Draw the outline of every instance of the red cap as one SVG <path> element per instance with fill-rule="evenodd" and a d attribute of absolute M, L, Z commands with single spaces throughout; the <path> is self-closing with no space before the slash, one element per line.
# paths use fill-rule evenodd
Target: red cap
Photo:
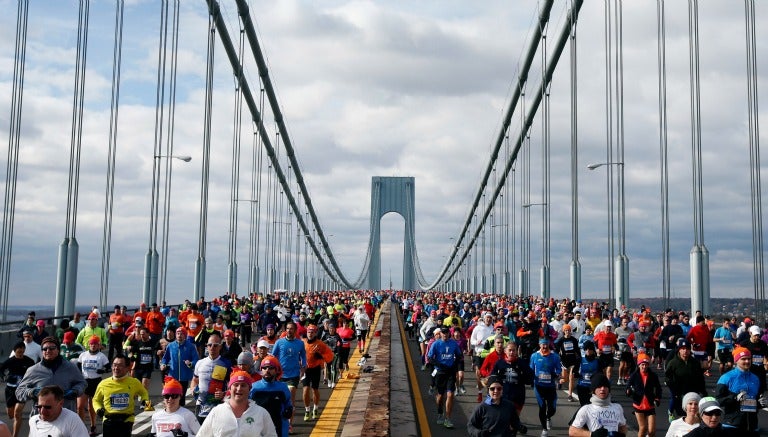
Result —
<path fill-rule="evenodd" d="M 224 337 L 234 337 L 234 333 L 231 329 L 227 329 L 224 333 Z"/>
<path fill-rule="evenodd" d="M 96 319 L 97 321 L 98 317 L 95 313 L 90 313 L 88 317 L 88 320 Z"/>
<path fill-rule="evenodd" d="M 230 378 L 228 386 L 230 389 L 233 384 L 238 383 L 244 383 L 250 386 L 253 382 L 252 377 L 247 372 L 240 370 L 233 372 Z"/>
<path fill-rule="evenodd" d="M 162 391 L 162 395 L 170 394 L 174 394 L 183 395 L 183 389 L 181 385 L 177 380 L 170 376 L 165 376 L 164 383 Z"/>

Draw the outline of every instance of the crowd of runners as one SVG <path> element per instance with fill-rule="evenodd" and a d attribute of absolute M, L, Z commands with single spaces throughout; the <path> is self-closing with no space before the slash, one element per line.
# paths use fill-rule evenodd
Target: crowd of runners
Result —
<path fill-rule="evenodd" d="M 320 383 L 332 389 L 349 368 L 350 351 L 356 347 L 363 353 L 375 312 L 387 295 L 376 291 L 351 291 L 216 297 L 210 301 L 186 302 L 178 307 L 143 303 L 134 312 L 116 304 L 113 311 L 104 314 L 96 307 L 87 314 L 77 314 L 52 326 L 30 313 L 9 358 L 0 365 L 0 373 L 5 379 L 6 408 L 13 425 L 0 424 L 0 437 L 19 437 L 26 403 L 33 403 L 29 421 L 29 436 L 97 436 L 99 423 L 105 437 L 131 436 L 136 413 L 153 410 L 150 436 L 288 436 L 292 431 L 295 406 L 304 405 L 304 421 L 312 421 L 320 417 Z M 152 378 L 163 378 L 162 393 L 148 393 Z M 163 398 L 162 410 L 155 411 L 151 398 Z"/>
<path fill-rule="evenodd" d="M 431 373 L 430 395 L 434 395 L 439 425 L 454 428 L 451 417 L 455 396 L 476 393 L 478 405 L 467 426 L 470 436 L 507 436 L 528 432 L 519 417 L 530 388 L 537 402 L 542 437 L 550 435 L 552 418 L 557 410 L 558 390 L 567 391 L 567 402 L 578 402 L 581 406 L 569 423 L 569 436 L 620 436 L 628 433 L 622 405 L 631 405 L 637 422 L 638 436 L 656 436 L 657 410 L 670 421 L 667 436 L 702 435 L 757 435 L 757 414 L 768 402 L 766 398 L 766 370 L 768 366 L 768 333 L 748 317 L 726 317 L 715 319 L 701 313 L 645 308 L 610 308 L 606 303 L 455 293 L 405 293 L 396 295 L 409 339 L 420 343 L 423 370 Z M 476 374 L 477 387 L 465 387 L 464 375 L 469 370 Z M 626 397 L 610 399 L 611 385 L 623 387 Z M 714 392 L 707 392 L 707 378 L 716 384 Z M 668 402 L 662 403 L 663 392 L 668 392 Z"/>
<path fill-rule="evenodd" d="M 187 302 L 177 307 L 141 304 L 134 312 L 119 304 L 105 314 L 96 309 L 50 325 L 30 314 L 9 357 L 0 367 L 6 383 L 6 404 L 12 427 L 0 426 L 0 436 L 18 436 L 26 403 L 34 404 L 29 422 L 30 436 L 96 436 L 99 423 L 105 436 L 129 436 L 137 412 L 154 409 L 151 397 L 163 396 L 162 410 L 153 412 L 151 434 L 158 437 L 208 435 L 290 435 L 295 415 L 312 422 L 320 416 L 320 383 L 333 389 L 348 367 L 352 347 L 364 353 L 377 307 L 388 297 L 399 309 L 409 338 L 419 343 L 424 371 L 430 371 L 439 424 L 451 429 L 454 396 L 476 396 L 478 405 L 467 426 L 470 435 L 505 436 L 528 431 L 519 418 L 530 387 L 537 401 L 543 437 L 549 435 L 560 389 L 567 392 L 567 401 L 582 405 L 570 422 L 570 435 L 626 435 L 628 426 L 620 404 L 632 405 L 640 436 L 655 436 L 657 409 L 671 421 L 667 435 L 756 435 L 758 413 L 766 403 L 767 334 L 748 317 L 713 319 L 698 313 L 647 308 L 613 309 L 602 303 L 461 293 L 344 291 L 219 297 L 209 301 Z M 163 377 L 162 393 L 149 393 L 150 380 Z M 610 386 L 623 386 L 626 397 L 611 400 Z M 476 387 L 465 387 L 464 372 L 475 372 Z M 707 377 L 716 383 L 714 392 L 707 393 Z M 670 400 L 662 405 L 664 391 Z"/>

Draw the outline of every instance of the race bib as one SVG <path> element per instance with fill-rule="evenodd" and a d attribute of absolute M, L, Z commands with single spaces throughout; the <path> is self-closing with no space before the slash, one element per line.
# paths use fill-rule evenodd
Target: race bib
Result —
<path fill-rule="evenodd" d="M 591 379 L 592 373 L 582 373 L 582 379 L 585 381 L 591 381 Z"/>
<path fill-rule="evenodd" d="M 544 382 L 550 382 L 551 380 L 551 374 L 546 372 L 539 372 L 537 376 L 539 381 Z"/>
<path fill-rule="evenodd" d="M 762 365 L 764 362 L 764 357 L 761 355 L 753 355 L 752 364 L 755 365 Z"/>
<path fill-rule="evenodd" d="M 732 340 L 728 338 L 724 338 L 721 340 L 721 344 L 726 345 L 730 345 L 732 342 Z"/>
<path fill-rule="evenodd" d="M 148 364 L 152 362 L 152 356 L 149 354 L 141 354 L 140 357 L 140 364 Z"/>
<path fill-rule="evenodd" d="M 119 324 L 117 322 L 113 322 L 111 323 L 111 327 L 113 330 L 117 330 L 119 328 Z"/>
<path fill-rule="evenodd" d="M 573 350 L 573 343 L 569 342 L 563 344 L 564 348 L 565 351 L 569 351 L 569 352 Z"/>
<path fill-rule="evenodd" d="M 740 411 L 745 412 L 756 412 L 757 410 L 757 401 L 754 399 L 745 399 L 741 402 Z"/>
<path fill-rule="evenodd" d="M 612 347 L 609 345 L 604 345 L 602 348 L 602 352 L 605 354 L 610 354 L 612 351 Z"/>
<path fill-rule="evenodd" d="M 120 393 L 116 394 L 110 395 L 110 405 L 112 410 L 116 411 L 120 411 L 128 409 L 129 405 L 130 397 L 128 393 Z"/>
<path fill-rule="evenodd" d="M 189 324 L 189 328 L 190 330 L 194 330 L 196 329 L 198 325 L 197 322 L 193 321 L 190 321 Z"/>

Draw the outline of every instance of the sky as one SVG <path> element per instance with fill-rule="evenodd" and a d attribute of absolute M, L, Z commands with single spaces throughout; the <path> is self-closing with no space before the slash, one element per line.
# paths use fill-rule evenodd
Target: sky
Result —
<path fill-rule="evenodd" d="M 423 273 L 428 281 L 436 277 L 465 221 L 499 131 L 541 3 L 534 1 L 284 1 L 249 1 L 251 12 L 301 170 L 323 230 L 346 278 L 354 280 L 361 270 L 369 240 L 371 180 L 374 176 L 415 176 L 416 246 Z M 23 306 L 54 301 L 58 247 L 65 235 L 78 1 L 39 0 L 30 2 L 29 23 L 9 304 Z M 711 297 L 754 296 L 750 196 L 744 6 L 739 2 L 714 0 L 700 3 L 699 15 L 704 243 L 710 252 Z M 108 304 L 136 305 L 141 299 L 144 257 L 149 245 L 151 182 L 154 144 L 160 2 L 156 0 L 125 1 L 124 43 L 117 140 L 115 202 Z M 624 100 L 626 216 L 626 249 L 630 262 L 630 295 L 660 297 L 662 288 L 656 2 L 624 2 Z M 205 97 L 207 10 L 204 1 L 181 1 L 174 153 L 193 157 L 189 163 L 174 160 L 168 257 L 167 300 L 175 303 L 192 296 L 194 265 L 198 252 Z M 590 172 L 585 165 L 606 161 L 604 2 L 589 1 L 582 7 L 577 34 L 579 245 L 584 297 L 607 297 L 606 167 Z M 114 30 L 114 2 L 95 0 L 91 2 L 76 235 L 80 246 L 76 304 L 99 303 Z M 690 296 L 689 253 L 693 245 L 690 97 L 687 2 L 666 2 L 667 98 L 668 119 L 671 288 L 674 297 Z M 207 246 L 206 296 L 226 291 L 234 120 L 234 79 L 221 44 L 216 42 Z M 570 50 L 566 47 L 551 85 L 551 296 L 566 298 L 571 257 L 570 138 Z M 5 14 L 0 15 L 0 138 L 9 139 L 16 1 L 0 0 Z M 392 213 L 382 218 L 382 284 L 402 284 L 403 218 Z M 237 240 L 238 292 L 244 292 L 247 280 L 249 219 L 247 205 L 241 202 Z M 541 207 L 531 207 L 531 291 L 537 295 L 541 248 Z M 240 200 L 250 197 L 253 127 L 246 116 L 243 126 Z M 531 200 L 541 200 L 541 120 L 531 128 Z M 765 100 L 768 28 L 757 26 L 758 96 Z M 563 23 L 568 2 L 556 0 L 548 30 L 550 48 Z M 237 43 L 237 11 L 233 0 L 221 1 L 224 19 Z M 526 89 L 530 94 L 539 87 L 541 58 L 538 52 Z M 250 57 L 244 62 L 251 89 L 258 90 L 256 65 Z M 768 6 L 757 1 L 756 23 L 766 22 Z M 265 121 L 274 144 L 274 117 L 266 110 Z M 510 136 L 517 138 L 520 116 L 516 111 Z M 519 253 L 509 270 L 520 270 Z M 503 271 L 497 249 L 495 271 Z"/>

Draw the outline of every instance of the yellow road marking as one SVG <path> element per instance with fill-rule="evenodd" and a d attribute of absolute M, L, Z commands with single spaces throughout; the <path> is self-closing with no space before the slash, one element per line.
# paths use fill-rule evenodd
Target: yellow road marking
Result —
<path fill-rule="evenodd" d="M 410 384 L 413 391 L 414 402 L 418 420 L 419 428 L 421 432 L 420 435 L 423 437 L 431 437 L 431 433 L 429 427 L 423 400 L 419 385 L 416 376 L 416 370 L 414 367 L 407 342 L 406 335 L 403 326 L 403 322 L 398 307 L 397 311 L 391 312 L 398 317 L 398 325 L 401 337 L 401 341 L 404 351 L 404 356 L 406 361 Z"/>
<path fill-rule="evenodd" d="M 361 367 L 356 371 L 352 371 L 353 367 L 370 346 L 370 338 L 366 343 L 366 347 L 362 355 L 356 346 L 349 357 L 350 367 L 350 371 L 345 372 L 343 377 L 332 391 L 329 399 L 322 411 L 320 417 L 315 424 L 309 437 L 320 437 L 338 434 L 343 416 L 351 400 L 351 394 L 357 383 L 357 379 L 348 379 L 347 376 L 351 373 L 359 376 L 363 369 Z M 374 334 L 378 321 L 381 312 L 377 310 L 372 323 Z"/>

